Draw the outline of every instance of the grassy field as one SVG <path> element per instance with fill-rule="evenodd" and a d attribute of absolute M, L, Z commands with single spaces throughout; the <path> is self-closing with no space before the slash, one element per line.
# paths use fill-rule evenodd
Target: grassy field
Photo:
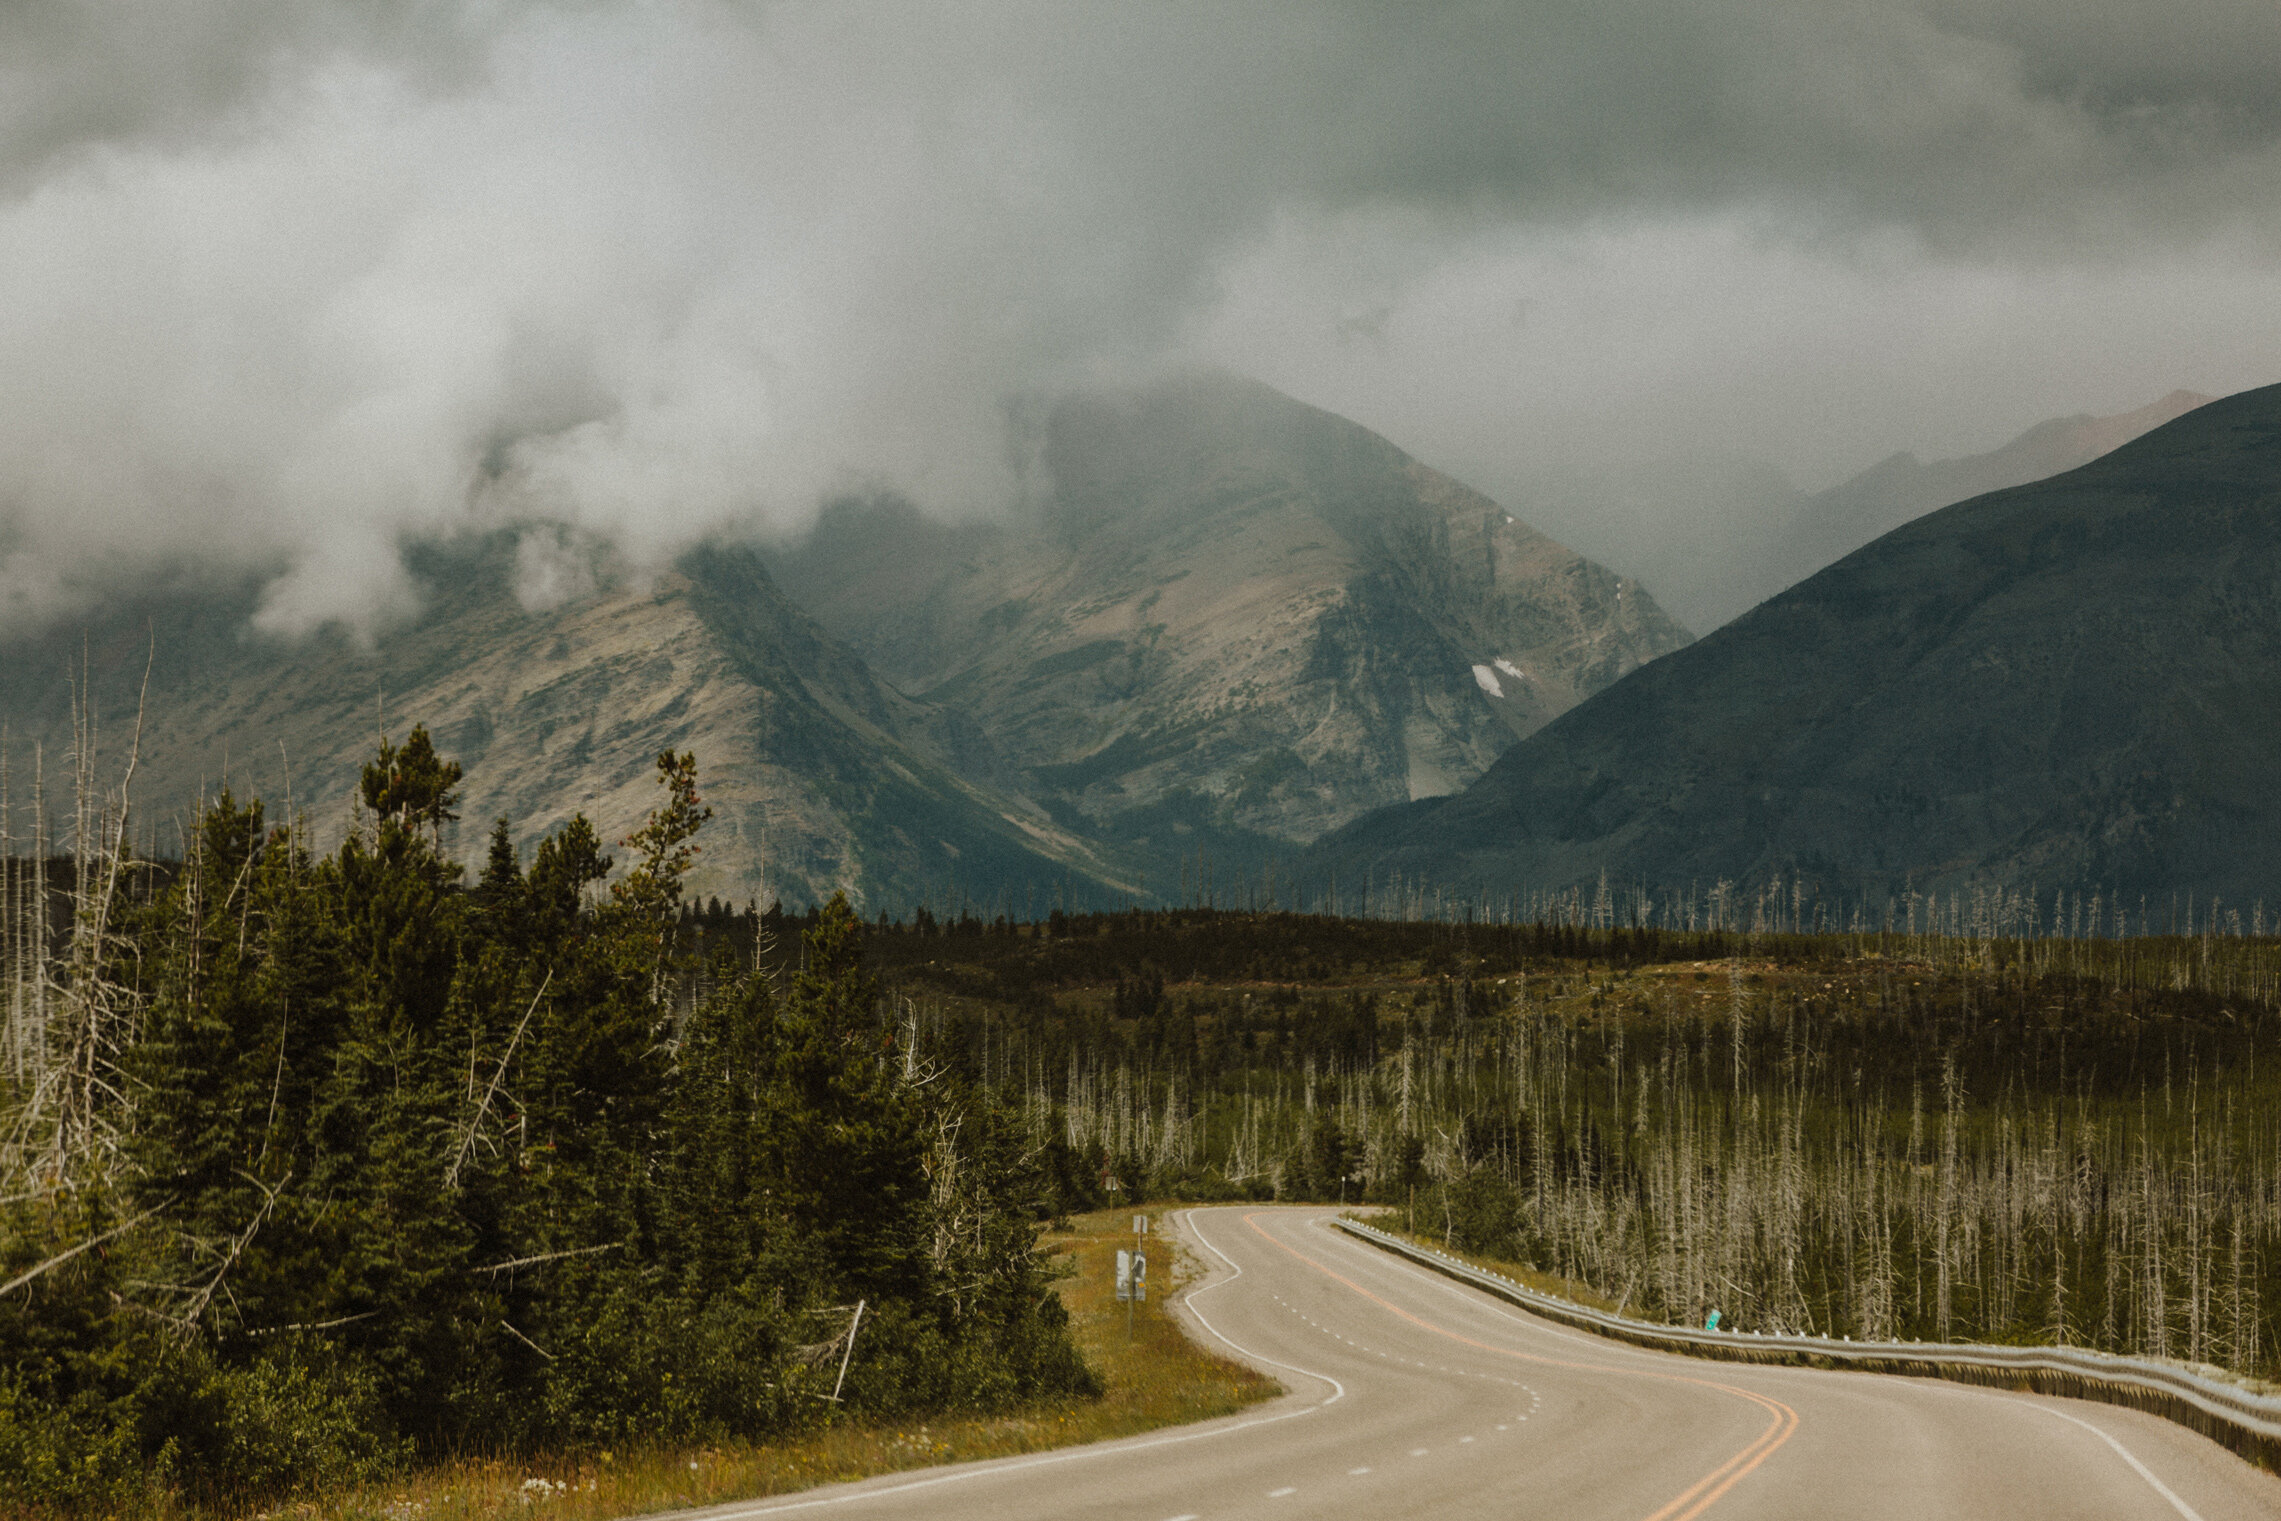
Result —
<path fill-rule="evenodd" d="M 467 1521 L 533 1516 L 588 1521 L 761 1497 L 887 1472 L 1057 1448 L 1225 1415 L 1280 1392 L 1275 1382 L 1199 1347 L 1166 1310 L 1163 1288 L 1183 1286 L 1202 1270 L 1185 1252 L 1176 1254 L 1168 1285 L 1163 1278 L 1171 1237 L 1150 1236 L 1151 1300 L 1135 1309 L 1129 1341 L 1125 1308 L 1114 1299 L 1114 1252 L 1132 1244 L 1130 1208 L 1078 1216 L 1043 1241 L 1068 1274 L 1058 1282 L 1079 1346 L 1106 1386 L 1101 1399 L 1003 1414 L 888 1424 L 837 1424 L 796 1440 L 766 1445 L 726 1445 L 699 1450 L 603 1451 L 576 1458 L 469 1461 L 421 1471 L 383 1488 L 306 1500 L 261 1513 L 279 1521 Z M 1152 1228 L 1175 1206 L 1151 1206 Z"/>

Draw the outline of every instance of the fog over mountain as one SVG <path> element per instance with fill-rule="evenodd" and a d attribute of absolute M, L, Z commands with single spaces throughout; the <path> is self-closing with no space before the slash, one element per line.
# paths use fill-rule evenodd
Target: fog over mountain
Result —
<path fill-rule="evenodd" d="M 1584 559 L 1492 502 L 1351 423 L 1234 376 L 1206 373 L 1075 399 L 1055 409 L 1045 433 L 1052 496 L 1009 523 L 939 528 L 896 499 L 834 504 L 812 537 L 776 563 L 786 593 L 902 692 L 968 717 L 999 745 L 1006 766 L 987 780 L 1027 798 L 1075 833 L 1108 839 L 1156 863 L 1159 890 L 1175 890 L 1182 858 L 1203 854 L 1227 863 L 1304 843 L 1378 805 L 1458 791 L 1516 740 L 1688 639 L 1641 586 Z"/>
<path fill-rule="evenodd" d="M 550 523 L 655 571 L 707 534 L 789 535 L 846 487 L 887 487 L 946 521 L 991 516 L 1039 493 L 1036 419 L 1069 387 L 1212 362 L 1354 419 L 1504 502 L 1521 476 L 1715 448 L 1767 461 L 1812 491 L 1905 448 L 1928 460 L 1985 452 L 2045 417 L 2122 412 L 2179 385 L 2215 394 L 2263 381 L 2281 335 L 2273 288 L 2281 191 L 2281 17 L 2255 0 L 2165 6 L 1628 0 L 1471 7 L 773 3 L 499 0 L 21 0 L 0 19 L 0 616 L 19 629 L 84 616 L 126 584 L 187 563 L 256 574 L 255 624 L 291 636 L 337 621 L 366 638 L 431 596 L 403 559 L 407 541 Z M 575 567 L 533 550 L 516 586 L 543 607 Z"/>
<path fill-rule="evenodd" d="M 1185 882 L 1259 872 L 1375 806 L 1461 789 L 1518 739 L 1687 640 L 1640 585 L 1591 563 L 1368 431 L 1239 377 L 1205 373 L 1065 401 L 1043 425 L 1048 495 L 1006 520 L 944 526 L 896 496 L 843 499 L 771 567 L 747 545 L 709 543 L 642 572 L 607 545 L 539 525 L 411 548 L 424 605 L 365 639 L 335 627 L 300 636 L 249 630 L 261 577 L 181 577 L 35 635 L 0 636 L 0 805 L 0 836 L 38 831 L 25 794 L 88 747 L 107 775 L 141 734 L 134 824 L 146 848 L 172 854 L 203 803 L 223 788 L 293 807 L 327 841 L 353 826 L 359 765 L 379 736 L 422 722 L 465 770 L 458 822 L 441 826 L 443 848 L 476 868 L 493 819 L 506 818 L 524 848 L 583 812 L 610 841 L 625 841 L 653 803 L 658 752 L 694 752 L 714 819 L 689 884 L 736 901 L 819 902 L 842 890 L 866 910 L 987 903 L 997 912 L 1180 897 Z"/>

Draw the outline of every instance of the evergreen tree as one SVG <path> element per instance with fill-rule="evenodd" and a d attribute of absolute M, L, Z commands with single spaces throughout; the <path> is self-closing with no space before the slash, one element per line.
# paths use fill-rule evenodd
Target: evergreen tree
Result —
<path fill-rule="evenodd" d="M 443 760 L 436 752 L 424 725 L 418 725 L 400 748 L 382 739 L 376 758 L 362 769 L 360 792 L 363 803 L 379 822 L 392 822 L 408 829 L 426 828 L 439 836 L 442 824 L 458 818 L 452 808 L 457 799 L 456 788 L 464 773 L 458 762 Z"/>
<path fill-rule="evenodd" d="M 767 1433 L 823 1418 L 815 1347 L 842 1333 L 856 1299 L 868 1306 L 846 1408 L 978 1404 L 1090 1388 L 1032 1248 L 1046 1190 L 1014 1121 L 961 1080 L 922 1081 L 938 1058 L 900 1049 L 882 1019 L 859 920 L 838 897 L 807 932 L 804 970 L 780 1001 L 765 968 L 717 937 L 701 970 L 682 896 L 705 818 L 691 755 L 659 756 L 660 805 L 626 841 L 634 862 L 610 895 L 596 893 L 614 865 L 583 815 L 539 843 L 524 873 L 503 819 L 472 889 L 438 843 L 460 775 L 419 730 L 364 768 L 368 821 L 325 858 L 225 791 L 195 822 L 185 860 L 130 926 L 114 972 L 148 1007 L 125 1067 L 138 1098 L 121 1194 L 0 1203 L 0 1261 L 21 1272 L 60 1238 L 105 1241 L 0 1304 L 0 1501 L 115 1498 L 156 1482 L 245 1495 L 374 1472 L 402 1452 Z"/>

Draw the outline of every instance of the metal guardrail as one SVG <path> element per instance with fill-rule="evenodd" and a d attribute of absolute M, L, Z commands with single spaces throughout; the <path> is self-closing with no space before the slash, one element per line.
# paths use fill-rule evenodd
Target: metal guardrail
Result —
<path fill-rule="evenodd" d="M 1709 1331 L 1647 1322 L 1587 1308 L 1350 1219 L 1332 1222 L 1361 1240 L 1567 1326 L 1648 1348 L 1737 1362 L 1842 1369 L 1951 1380 L 2111 1403 L 2162 1416 L 2200 1432 L 2259 1466 L 2281 1473 L 2281 1398 L 2260 1396 L 2174 1365 L 2067 1347 L 2006 1346 L 1974 1343 L 1861 1342 L 1840 1338 Z"/>

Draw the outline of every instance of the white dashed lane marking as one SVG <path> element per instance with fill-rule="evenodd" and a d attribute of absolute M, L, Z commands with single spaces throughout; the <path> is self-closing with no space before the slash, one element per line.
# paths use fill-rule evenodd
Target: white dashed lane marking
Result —
<path fill-rule="evenodd" d="M 1269 1492 L 1268 1498 L 1280 1498 L 1288 1496 L 1296 1492 L 1296 1486 L 1285 1486 Z"/>
<path fill-rule="evenodd" d="M 1368 1347 L 1315 1320 L 1278 1295 L 1269 1295 L 1275 1302 L 1314 1329 L 1359 1351 L 1418 1368 L 1497 1383 L 1529 1392 L 1535 1397 L 1535 1390 L 1520 1381 L 1492 1374 L 1396 1356 L 1384 1350 Z"/>
<path fill-rule="evenodd" d="M 1532 1387 L 1514 1379 L 1397 1356 L 1387 1351 L 1366 1346 L 1317 1321 L 1277 1295 L 1271 1295 L 1275 1302 L 1314 1329 L 1358 1351 L 1418 1368 L 1507 1385 L 1530 1395 L 1529 1408 L 1513 1417 L 1516 1422 L 1526 1422 L 1542 1405 L 1542 1395 Z M 1271 1491 L 1268 1498 L 1281 1498 L 1297 1492 L 1294 1486 Z M 1369 1475 L 1373 1470 L 1366 1465 L 1348 1469 L 1349 1476 Z M 1416 1458 L 1431 1455 L 1428 1447 L 1409 1450 L 1409 1456 Z M 1476 1443 L 1476 1436 L 1469 1435 L 1458 1438 L 1459 1445 Z M 1507 1424 L 1497 1424 L 1494 1429 L 1501 1432 L 1511 1429 Z M 1193 1517 L 1180 1517 L 1172 1521 L 1194 1521 Z"/>

